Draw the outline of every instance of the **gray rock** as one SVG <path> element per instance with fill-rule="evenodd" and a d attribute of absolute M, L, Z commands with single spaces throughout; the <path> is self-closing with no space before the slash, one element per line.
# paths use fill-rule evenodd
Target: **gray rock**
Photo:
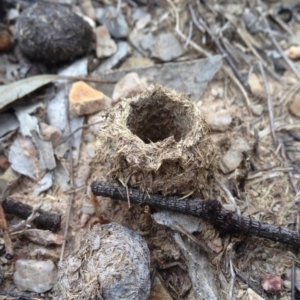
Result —
<path fill-rule="evenodd" d="M 106 26 L 112 36 L 116 38 L 123 38 L 128 36 L 129 32 L 129 27 L 124 15 L 120 12 L 119 11 L 118 13 L 116 8 L 112 6 L 110 6 L 106 8 L 100 8 L 96 9 L 96 15 L 98 19 L 101 24 Z"/>
<path fill-rule="evenodd" d="M 141 53 L 146 56 L 150 55 L 153 50 L 153 49 L 155 42 L 154 38 L 152 34 L 153 33 L 144 33 L 143 31 L 139 31 L 135 29 L 129 34 L 129 40 L 132 45 Z"/>
<path fill-rule="evenodd" d="M 60 4 L 43 1 L 39 1 L 23 11 L 18 20 L 16 26 L 17 37 L 21 51 L 31 60 L 41 62 L 49 65 L 72 60 L 76 57 L 85 54 L 89 49 L 92 41 L 93 35 L 92 29 L 88 23 L 82 18 L 71 11 L 70 7 Z"/>
<path fill-rule="evenodd" d="M 37 293 L 43 293 L 53 288 L 55 282 L 57 278 L 57 270 L 53 262 L 49 260 L 48 261 L 26 260 L 20 259 L 16 261 L 15 268 L 16 270 L 14 274 L 14 281 L 19 291 L 31 291 Z"/>
<path fill-rule="evenodd" d="M 155 39 L 155 43 L 152 52 L 152 57 L 157 58 L 165 62 L 167 62 L 179 57 L 184 54 L 184 50 L 181 44 L 173 33 L 162 33 Z"/>
<path fill-rule="evenodd" d="M 117 43 L 117 52 L 102 63 L 97 70 L 99 72 L 105 72 L 113 68 L 114 67 L 129 54 L 131 50 L 129 45 L 127 42 L 121 41 Z"/>

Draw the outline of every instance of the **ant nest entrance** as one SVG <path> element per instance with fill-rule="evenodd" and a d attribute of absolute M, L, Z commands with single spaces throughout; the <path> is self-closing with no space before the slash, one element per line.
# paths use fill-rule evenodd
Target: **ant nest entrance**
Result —
<path fill-rule="evenodd" d="M 131 187 L 139 188 L 147 192 L 169 194 L 185 194 L 204 195 L 202 193 L 209 190 L 209 180 L 213 177 L 217 164 L 216 150 L 210 137 L 209 129 L 201 113 L 194 103 L 186 96 L 161 86 L 157 85 L 149 87 L 147 91 L 131 99 L 125 99 L 112 108 L 109 112 L 103 126 L 98 134 L 96 145 L 97 162 L 107 167 L 107 180 L 111 182 L 121 182 Z"/>
<path fill-rule="evenodd" d="M 181 108 L 182 104 L 174 101 L 165 95 L 154 95 L 154 97 L 147 100 L 147 102 L 131 102 L 130 104 L 131 108 L 127 120 L 127 126 L 131 131 L 132 133 L 136 135 L 147 144 L 152 142 L 155 143 L 166 139 L 173 136 L 176 142 L 178 142 L 183 138 L 191 131 L 193 122 L 191 116 L 186 114 L 185 110 Z"/>

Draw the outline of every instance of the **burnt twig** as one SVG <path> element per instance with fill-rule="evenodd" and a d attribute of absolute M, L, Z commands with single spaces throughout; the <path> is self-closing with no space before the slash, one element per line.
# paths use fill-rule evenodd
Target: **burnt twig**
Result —
<path fill-rule="evenodd" d="M 224 209 L 221 204 L 216 200 L 205 201 L 191 198 L 181 199 L 177 196 L 165 196 L 158 194 L 149 194 L 136 189 L 130 189 L 130 201 L 133 203 L 138 203 L 173 211 L 191 215 L 198 217 L 210 222 L 219 230 L 221 234 L 233 233 L 256 236 L 291 245 L 298 248 L 300 247 L 300 233 L 289 229 L 265 223 L 260 222 L 247 216 L 238 215 L 231 211 Z M 98 181 L 94 181 L 91 186 L 92 192 L 96 195 L 107 197 L 118 200 L 127 201 L 126 187 L 118 187 Z"/>
<path fill-rule="evenodd" d="M 5 213 L 12 214 L 22 219 L 27 220 L 30 215 L 32 214 L 33 210 L 32 206 L 19 202 L 9 197 L 8 197 L 2 202 L 3 209 Z M 60 227 L 60 223 L 61 219 L 60 215 L 54 213 L 50 213 L 45 211 L 41 209 L 36 210 L 40 214 L 33 221 L 33 222 L 38 228 L 48 230 L 55 232 Z"/>

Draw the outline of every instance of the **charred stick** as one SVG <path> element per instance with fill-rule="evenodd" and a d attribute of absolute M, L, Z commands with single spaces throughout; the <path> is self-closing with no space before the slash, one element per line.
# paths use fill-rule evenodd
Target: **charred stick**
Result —
<path fill-rule="evenodd" d="M 36 210 L 40 214 L 33 221 L 33 222 L 38 228 L 48 230 L 54 232 L 59 229 L 60 225 L 61 218 L 60 215 L 54 213 L 50 213 L 45 211 L 41 209 Z M 2 202 L 3 209 L 5 213 L 12 214 L 20 218 L 25 220 L 32 214 L 33 210 L 33 208 L 29 205 L 19 202 L 9 197 L 8 197 Z"/>
<path fill-rule="evenodd" d="M 221 234 L 233 233 L 256 236 L 291 245 L 298 248 L 300 247 L 300 233 L 289 229 L 265 223 L 260 222 L 247 216 L 239 215 L 231 211 L 224 209 L 221 204 L 216 200 L 211 200 L 207 201 L 189 198 L 181 199 L 177 196 L 165 196 L 158 194 L 149 194 L 136 189 L 129 189 L 130 202 L 135 203 L 143 204 L 171 211 L 192 215 L 203 219 L 210 222 L 219 230 Z M 122 187 L 118 187 L 98 181 L 94 181 L 91 186 L 92 191 L 95 195 L 107 197 L 117 200 L 128 201 L 127 196 L 126 188 Z"/>

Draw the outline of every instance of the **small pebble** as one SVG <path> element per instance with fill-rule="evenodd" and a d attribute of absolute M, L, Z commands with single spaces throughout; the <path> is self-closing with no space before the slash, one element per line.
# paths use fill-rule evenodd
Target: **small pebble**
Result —
<path fill-rule="evenodd" d="M 102 73 L 107 71 L 115 67 L 121 61 L 126 58 L 126 56 L 130 54 L 131 50 L 131 49 L 128 43 L 124 41 L 119 41 L 117 44 L 117 52 L 110 57 L 101 64 L 100 65 L 97 70 L 97 72 Z"/>
<path fill-rule="evenodd" d="M 62 134 L 59 129 L 56 128 L 45 123 L 41 122 L 40 124 L 40 128 L 41 134 L 44 140 L 46 141 L 50 141 L 52 144 L 54 148 L 59 144 L 62 138 Z"/>
<path fill-rule="evenodd" d="M 123 69 L 141 68 L 146 67 L 152 66 L 154 65 L 154 61 L 149 58 L 145 57 L 130 57 L 122 64 L 120 68 Z"/>
<path fill-rule="evenodd" d="M 79 225 L 80 228 L 84 228 L 89 220 L 90 220 L 91 216 L 91 214 L 85 214 L 85 213 L 81 215 Z"/>
<path fill-rule="evenodd" d="M 205 116 L 206 121 L 207 123 L 210 127 L 212 131 L 218 131 L 222 132 L 227 130 L 230 125 L 232 121 L 232 118 L 230 112 L 226 109 L 222 109 L 215 112 L 213 112 Z"/>
<path fill-rule="evenodd" d="M 15 265 L 14 282 L 17 287 L 18 291 L 31 291 L 37 293 L 43 293 L 53 288 L 57 278 L 57 270 L 53 262 L 49 260 L 45 261 L 32 260 L 28 260 L 18 259 Z"/>
<path fill-rule="evenodd" d="M 253 95 L 254 95 L 260 99 L 265 98 L 266 96 L 265 90 L 258 76 L 254 73 L 253 73 L 249 76 L 248 81 L 248 83 L 251 91 Z"/>
<path fill-rule="evenodd" d="M 95 29 L 96 39 L 96 54 L 98 58 L 108 57 L 115 53 L 117 50 L 117 46 L 115 42 L 111 37 L 108 30 L 107 30 L 106 26 L 100 26 Z"/>
<path fill-rule="evenodd" d="M 250 150 L 250 146 L 246 140 L 242 138 L 238 138 L 232 142 L 232 144 L 230 148 L 225 154 L 222 158 L 220 162 L 220 167 L 223 173 L 225 174 L 229 173 L 233 171 L 239 166 L 242 161 L 244 157 L 242 153 L 243 151 L 247 151 Z"/>
<path fill-rule="evenodd" d="M 73 84 L 69 94 L 69 105 L 70 113 L 74 116 L 79 116 L 87 114 L 91 114 L 95 113 L 107 108 L 111 107 L 111 99 L 106 96 L 100 91 L 93 88 L 82 81 L 78 81 Z"/>
<path fill-rule="evenodd" d="M 88 154 L 90 158 L 95 158 L 96 154 L 95 153 L 95 143 L 90 143 L 86 145 L 86 149 L 87 153 Z"/>
<path fill-rule="evenodd" d="M 297 117 L 300 117 L 300 94 L 296 94 L 294 97 L 294 98 L 290 104 L 289 109 L 290 113 Z"/>
<path fill-rule="evenodd" d="M 152 57 L 157 58 L 165 62 L 167 62 L 179 57 L 184 54 L 184 50 L 182 45 L 178 40 L 174 34 L 170 33 L 161 33 L 160 35 L 156 37 L 153 49 L 152 50 Z"/>
<path fill-rule="evenodd" d="M 96 15 L 98 19 L 101 24 L 106 26 L 112 36 L 116 38 L 123 38 L 127 37 L 129 33 L 129 29 L 128 24 L 125 18 L 125 17 L 120 11 L 118 12 L 116 8 L 112 6 L 109 6 L 105 8 L 97 8 L 96 11 Z"/>
<path fill-rule="evenodd" d="M 9 33 L 5 30 L 1 30 L 0 33 L 0 51 L 8 51 L 12 47 L 13 41 L 12 43 L 12 38 Z"/>
<path fill-rule="evenodd" d="M 112 98 L 114 102 L 117 102 L 122 99 L 125 98 L 136 96 L 138 94 L 144 92 L 147 87 L 146 82 L 140 79 L 138 74 L 134 72 L 130 72 L 132 73 L 129 73 L 118 82 L 115 86 Z"/>
<path fill-rule="evenodd" d="M 264 106 L 260 104 L 256 104 L 258 105 L 252 105 L 251 108 L 252 111 L 255 116 L 261 116 L 264 110 Z"/>
<path fill-rule="evenodd" d="M 38 61 L 49 65 L 72 60 L 86 53 L 89 49 L 92 42 L 93 34 L 92 29 L 89 24 L 76 14 L 71 11 L 70 7 L 65 5 L 43 1 L 39 1 L 23 11 L 16 24 L 18 42 L 21 50 L 26 57 L 33 61 Z"/>
<path fill-rule="evenodd" d="M 7 170 L 9 168 L 10 164 L 8 160 L 8 158 L 3 155 L 0 155 L 0 170 L 3 171 Z"/>
<path fill-rule="evenodd" d="M 90 18 L 90 19 L 95 20 L 96 18 L 96 13 L 93 5 L 92 0 L 80 0 L 79 3 L 80 7 L 84 14 Z"/>
<path fill-rule="evenodd" d="M 84 204 L 83 206 L 82 204 L 81 211 L 83 214 L 93 215 L 95 212 L 94 207 L 92 205 Z"/>
<path fill-rule="evenodd" d="M 140 30 L 135 29 L 131 31 L 128 38 L 130 42 L 139 52 L 145 56 L 150 56 L 154 46 L 155 42 L 156 42 L 152 33 L 151 32 L 147 33 L 144 32 Z"/>
<path fill-rule="evenodd" d="M 247 289 L 248 299 L 251 300 L 265 300 L 261 297 L 250 288 Z"/>
<path fill-rule="evenodd" d="M 300 58 L 300 46 L 298 45 L 296 46 L 292 46 L 285 51 L 285 54 L 291 59 L 295 60 L 299 60 Z"/>

